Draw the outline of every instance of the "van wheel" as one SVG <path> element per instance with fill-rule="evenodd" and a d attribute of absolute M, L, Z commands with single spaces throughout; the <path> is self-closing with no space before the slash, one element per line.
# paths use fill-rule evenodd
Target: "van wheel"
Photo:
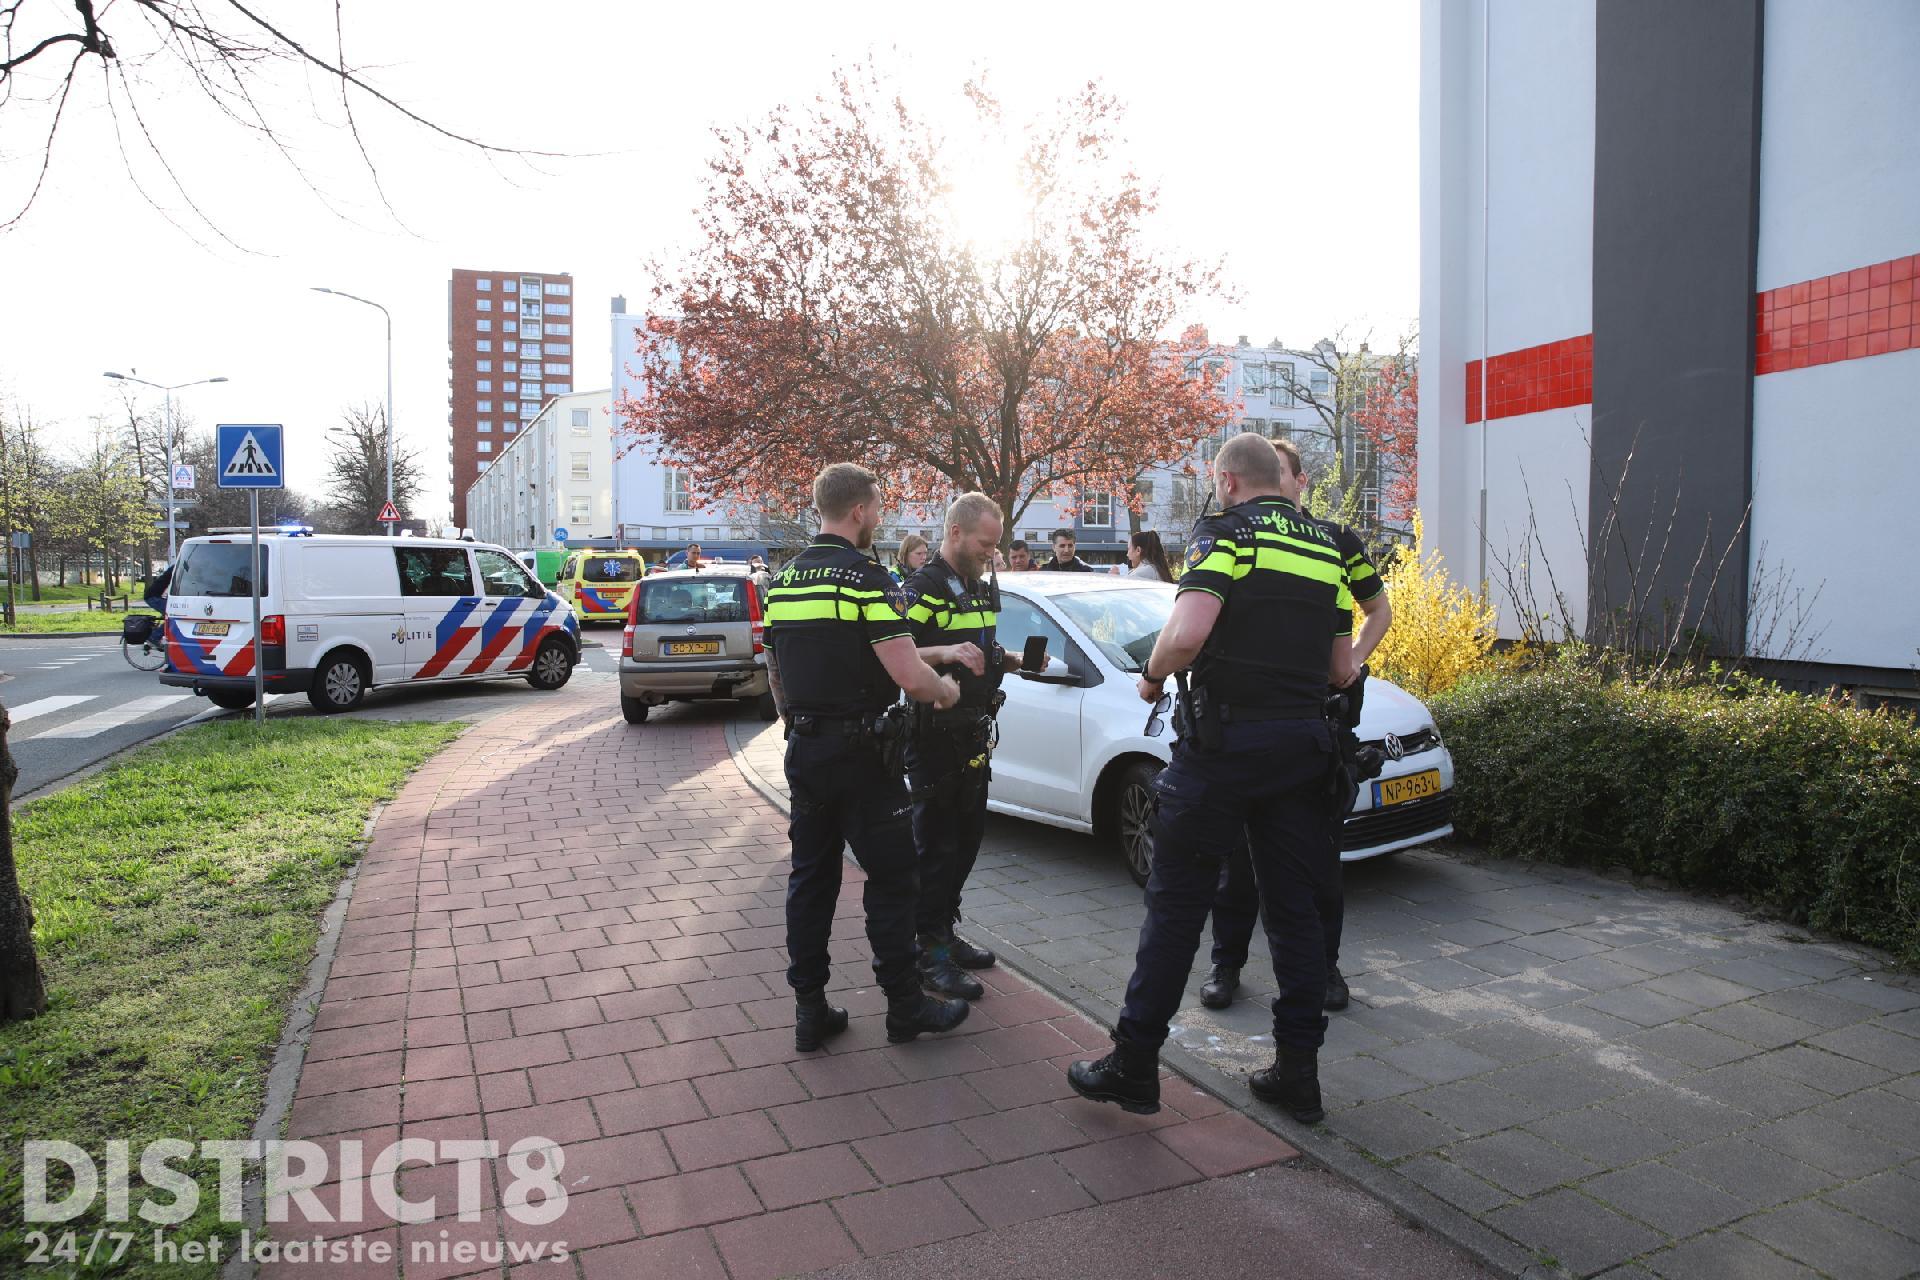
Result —
<path fill-rule="evenodd" d="M 628 724 L 637 725 L 645 723 L 649 712 L 649 704 L 641 698 L 627 696 L 623 694 L 620 700 L 622 713 Z"/>
<path fill-rule="evenodd" d="M 573 667 L 572 656 L 565 642 L 557 638 L 548 639 L 539 649 L 527 677 L 528 682 L 533 688 L 549 691 L 559 689 L 568 682 Z"/>
<path fill-rule="evenodd" d="M 1128 872 L 1136 884 L 1144 887 L 1150 875 L 1153 849 L 1152 825 L 1155 797 L 1152 785 L 1162 767 L 1156 763 L 1137 761 L 1126 767 L 1113 785 L 1109 827 L 1127 864 Z"/>
<path fill-rule="evenodd" d="M 324 715 L 352 710 L 362 703 L 368 684 L 368 678 L 364 664 L 353 654 L 343 651 L 330 654 L 316 673 L 307 693 L 310 703 Z"/>
<path fill-rule="evenodd" d="M 252 706 L 255 700 L 252 690 L 222 689 L 208 689 L 207 696 L 214 705 L 229 710 L 243 710 Z"/>
<path fill-rule="evenodd" d="M 755 708 L 761 720 L 771 722 L 778 718 L 778 709 L 773 695 L 769 692 L 761 695 L 756 699 Z"/>

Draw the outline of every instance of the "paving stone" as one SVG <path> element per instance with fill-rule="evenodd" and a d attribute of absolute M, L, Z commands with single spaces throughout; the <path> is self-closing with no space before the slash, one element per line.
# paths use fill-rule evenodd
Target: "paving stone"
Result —
<path fill-rule="evenodd" d="M 1712 1098 L 1764 1118 L 1775 1118 L 1808 1109 L 1827 1100 L 1828 1095 L 1761 1069 L 1749 1060 L 1707 1070 L 1686 1079 L 1685 1086 L 1688 1090 Z"/>
<path fill-rule="evenodd" d="M 1582 957 L 1552 966 L 1547 971 L 1547 976 L 1573 982 L 1591 991 L 1603 992 L 1630 985 L 1645 979 L 1646 975 L 1639 969 L 1615 962 L 1607 956 L 1597 954 Z"/>
<path fill-rule="evenodd" d="M 1882 1140 L 1893 1143 L 1909 1151 L 1920 1151 L 1920 1102 L 1897 1095 L 1883 1087 L 1861 1091 L 1813 1109 L 1812 1114 L 1835 1120 Z"/>
<path fill-rule="evenodd" d="M 1808 985 L 1814 981 L 1808 975 L 1770 963 L 1765 958 L 1749 957 L 1700 966 L 1699 972 L 1763 992 L 1773 991 Z"/>
<path fill-rule="evenodd" d="M 1103 1203 L 1200 1181 L 1202 1175 L 1149 1132 L 1068 1150 L 1055 1157 L 1062 1167 Z"/>
<path fill-rule="evenodd" d="M 1753 1047 L 1742 1041 L 1710 1031 L 1705 1028 L 1682 1022 L 1669 1024 L 1644 1031 L 1630 1037 L 1629 1043 L 1702 1069 L 1718 1066 L 1749 1056 L 1754 1052 Z"/>
<path fill-rule="evenodd" d="M 1565 930 L 1549 932 L 1533 932 L 1515 939 L 1513 945 L 1522 949 L 1534 952 L 1553 961 L 1568 961 L 1605 952 L 1609 949 L 1607 945 Z"/>
<path fill-rule="evenodd" d="M 1444 1038 L 1432 1038 L 1411 1042 L 1379 1052 L 1375 1056 L 1392 1066 L 1429 1083 L 1441 1083 L 1474 1076 L 1497 1068 L 1502 1064 L 1497 1060 L 1460 1046 Z"/>
<path fill-rule="evenodd" d="M 1710 1099 L 1688 1096 L 1664 1086 L 1656 1086 L 1609 1101 L 1603 1107 L 1660 1131 L 1689 1142 L 1699 1142 L 1754 1125 L 1756 1117 Z"/>
<path fill-rule="evenodd" d="M 1850 1025 L 1873 1017 L 1875 1011 L 1864 1005 L 1809 988 L 1795 988 L 1765 994 L 1754 999 L 1751 1003 L 1829 1029 Z"/>
<path fill-rule="evenodd" d="M 1789 1205 L 1740 1222 L 1738 1229 L 1775 1249 L 1830 1274 L 1847 1276 L 1852 1280 L 1899 1280 L 1920 1268 L 1920 1241 L 1895 1234 L 1822 1201 L 1814 1200 Z"/>
<path fill-rule="evenodd" d="M 980 1231 L 981 1223 L 950 1189 L 939 1180 L 933 1179 L 905 1186 L 893 1187 L 849 1198 L 834 1205 L 840 1217 L 867 1256 L 891 1253 Z"/>
<path fill-rule="evenodd" d="M 1440 957 L 1400 966 L 1392 971 L 1395 975 L 1435 991 L 1450 991 L 1480 985 L 1491 980 L 1486 972 L 1448 957 Z"/>
<path fill-rule="evenodd" d="M 828 1268 L 859 1259 L 860 1251 L 828 1207 L 812 1205 L 727 1223 L 713 1228 L 713 1240 L 733 1280 L 773 1280 L 778 1277 Z"/>
<path fill-rule="evenodd" d="M 1509 1193 L 1446 1159 L 1435 1155 L 1423 1154 L 1395 1166 L 1395 1171 L 1421 1186 L 1448 1203 L 1476 1216 L 1482 1215 L 1513 1199 Z"/>
<path fill-rule="evenodd" d="M 1903 978 L 1890 981 L 1885 973 L 1877 975 L 1860 975 L 1841 978 L 1817 985 L 1809 990 L 1864 1005 L 1880 1012 L 1900 1012 L 1920 1006 L 1920 992 L 1909 986 L 1913 979 Z"/>
<path fill-rule="evenodd" d="M 1041 1156 L 964 1173 L 948 1179 L 949 1185 L 988 1227 L 999 1227 L 1090 1206 L 1094 1201 L 1050 1156 Z"/>
<path fill-rule="evenodd" d="M 1396 1160 L 1415 1152 L 1437 1149 L 1456 1141 L 1462 1136 L 1457 1128 L 1396 1099 L 1368 1103 L 1332 1114 L 1326 1123 L 1334 1132 L 1380 1159 Z"/>
<path fill-rule="evenodd" d="M 1323 1069 L 1320 1074 L 1322 1089 L 1331 1100 L 1342 1103 L 1368 1102 L 1421 1089 L 1427 1083 L 1385 1063 L 1369 1057 L 1354 1057 Z"/>
<path fill-rule="evenodd" d="M 1920 1040 L 1869 1023 L 1828 1032 L 1809 1041 L 1815 1046 L 1880 1068 L 1893 1074 L 1902 1075 L 1920 1072 Z"/>
<path fill-rule="evenodd" d="M 1482 915 L 1482 919 L 1520 934 L 1532 936 L 1552 934 L 1576 924 L 1580 921 L 1543 911 L 1525 908 L 1490 912 Z M 1584 954 L 1591 950 L 1602 949 L 1596 944 L 1586 944 L 1584 948 L 1567 954 L 1556 954 L 1555 959 L 1571 958 L 1575 954 Z M 1574 939 L 1579 943 L 1585 944 L 1584 939 Z M 1562 935 L 1569 938 L 1573 935 Z"/>
<path fill-rule="evenodd" d="M 1592 993 L 1572 983 L 1523 974 L 1494 980 L 1477 989 L 1478 994 L 1505 1001 L 1526 1009 L 1545 1010 L 1583 1000 Z"/>
<path fill-rule="evenodd" d="M 741 1169 L 767 1209 L 777 1210 L 866 1190 L 876 1186 L 874 1179 L 849 1145 L 835 1145 L 767 1157 L 742 1164 Z"/>
<path fill-rule="evenodd" d="M 1665 1157 L 1664 1162 L 1731 1193 L 1751 1206 L 1766 1207 L 1811 1194 L 1834 1181 L 1830 1175 L 1741 1137 L 1722 1137 Z"/>
<path fill-rule="evenodd" d="M 1913 1151 L 1904 1151 L 1813 1114 L 1791 1116 L 1746 1132 L 1745 1137 L 1823 1171 L 1845 1178 L 1859 1178 L 1898 1166 L 1915 1155 Z M 1920 1200 L 1914 1204 L 1916 1224 L 1920 1226 Z"/>
<path fill-rule="evenodd" d="M 1447 1039 L 1473 1051 L 1507 1064 L 1514 1065 L 1560 1054 L 1568 1048 L 1565 1040 L 1514 1020 L 1504 1020 L 1465 1029 L 1450 1034 Z"/>
<path fill-rule="evenodd" d="M 1375 1007 L 1357 1002 L 1339 1020 L 1349 1020 L 1396 1042 L 1418 1040 L 1434 1035 L 1444 1035 L 1461 1028 L 1461 1021 L 1438 1009 L 1409 1002 L 1395 1004 L 1390 1007 Z M 1364 998 L 1364 986 L 1354 985 L 1355 996 Z"/>
<path fill-rule="evenodd" d="M 1659 1246 L 1664 1239 L 1652 1230 L 1631 1221 L 1575 1191 L 1562 1189 L 1538 1198 L 1495 1210 L 1486 1216 L 1487 1222 L 1531 1251 L 1550 1255 L 1576 1274 L 1596 1273 Z"/>
<path fill-rule="evenodd" d="M 1442 1153 L 1453 1162 L 1521 1197 L 1532 1197 L 1555 1186 L 1571 1183 L 1600 1171 L 1601 1167 L 1523 1130 L 1512 1130 L 1457 1144 Z"/>
<path fill-rule="evenodd" d="M 1675 949 L 1658 942 L 1647 942 L 1609 952 L 1610 959 L 1656 976 L 1690 968 L 1698 963 L 1698 957 Z"/>
<path fill-rule="evenodd" d="M 1449 957 L 1497 977 L 1506 977 L 1545 967 L 1541 956 L 1537 953 L 1521 949 L 1510 942 L 1503 942 L 1473 948 Z"/>
<path fill-rule="evenodd" d="M 1681 1147 L 1682 1141 L 1617 1113 L 1596 1108 L 1584 1108 L 1543 1117 L 1528 1124 L 1525 1129 L 1603 1167 L 1618 1168 L 1661 1155 Z"/>
<path fill-rule="evenodd" d="M 1684 1000 L 1703 1008 L 1711 1008 L 1747 999 L 1759 994 L 1755 989 L 1706 974 L 1698 970 L 1687 970 L 1648 979 L 1645 984 L 1649 989 Z"/>
<path fill-rule="evenodd" d="M 1684 1238 L 1740 1218 L 1750 1211 L 1750 1205 L 1718 1188 L 1659 1163 L 1644 1163 L 1605 1174 L 1581 1184 L 1580 1190 L 1674 1238 Z"/>
<path fill-rule="evenodd" d="M 1652 1027 L 1688 1017 L 1701 1012 L 1700 1006 L 1648 988 L 1642 982 L 1604 992 L 1581 1002 L 1584 1007 L 1593 1008 L 1644 1027 Z"/>
<path fill-rule="evenodd" d="M 1737 1038 L 1760 1047 L 1772 1049 L 1795 1043 L 1821 1033 L 1822 1027 L 1767 1008 L 1755 1002 L 1749 1001 L 1719 1007 L 1694 1015 L 1693 1021 L 1714 1031 Z"/>
<path fill-rule="evenodd" d="M 1690 1240 L 1650 1256 L 1645 1262 L 1658 1274 L 1671 1280 L 1816 1280 L 1816 1273 L 1749 1238 L 1732 1231 L 1719 1231 Z"/>
<path fill-rule="evenodd" d="M 899 1133 L 863 1139 L 853 1144 L 855 1150 L 884 1183 L 897 1184 L 974 1169 L 988 1163 L 987 1158 L 968 1142 L 955 1125 L 941 1124 Z"/>
<path fill-rule="evenodd" d="M 1282 1161 L 1297 1159 L 1300 1153 L 1274 1134 L 1238 1112 L 1224 1111 L 1183 1125 L 1165 1127 L 1154 1132 L 1155 1139 L 1207 1178 L 1223 1177 Z"/>
<path fill-rule="evenodd" d="M 1920 1167 L 1909 1165 L 1906 1170 L 1883 1172 L 1826 1193 L 1823 1198 L 1908 1237 L 1920 1237 L 1920 1179 L 1912 1176 Z"/>
<path fill-rule="evenodd" d="M 1433 936 L 1447 942 L 1466 947 L 1477 947 L 1509 940 L 1520 935 L 1512 930 L 1477 919 L 1468 918 L 1446 923 L 1432 930 Z"/>
<path fill-rule="evenodd" d="M 1626 1039 L 1641 1029 L 1638 1025 L 1608 1013 L 1578 1003 L 1537 1012 L 1528 1016 L 1528 1023 L 1554 1034 L 1564 1034 L 1584 1044 L 1612 1044 Z"/>
<path fill-rule="evenodd" d="M 1637 1089 L 1642 1084 L 1625 1073 L 1608 1071 L 1591 1064 L 1584 1053 L 1574 1053 L 1503 1069 L 1485 1076 L 1484 1084 L 1535 1104 L 1543 1111 L 1568 1111 L 1583 1108 Z"/>
<path fill-rule="evenodd" d="M 1407 1103 L 1448 1124 L 1467 1136 L 1478 1136 L 1529 1122 L 1546 1114 L 1547 1109 L 1503 1093 L 1481 1082 L 1469 1080 L 1442 1085 L 1405 1097 Z"/>
<path fill-rule="evenodd" d="M 1768 958 L 1775 964 L 1823 979 L 1829 979 L 1855 972 L 1860 966 L 1859 960 L 1851 954 L 1843 954 L 1830 947 L 1817 944 L 1809 945 L 1809 940 L 1788 934 L 1782 941 L 1787 944 L 1774 949 Z"/>

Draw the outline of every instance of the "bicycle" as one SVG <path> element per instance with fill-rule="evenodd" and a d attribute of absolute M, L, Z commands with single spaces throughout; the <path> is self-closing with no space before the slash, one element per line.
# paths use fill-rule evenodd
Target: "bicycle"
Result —
<path fill-rule="evenodd" d="M 164 618 L 149 614 L 130 615 L 123 620 L 121 647 L 123 656 L 131 666 L 138 670 L 152 672 L 161 670 L 167 663 Z"/>

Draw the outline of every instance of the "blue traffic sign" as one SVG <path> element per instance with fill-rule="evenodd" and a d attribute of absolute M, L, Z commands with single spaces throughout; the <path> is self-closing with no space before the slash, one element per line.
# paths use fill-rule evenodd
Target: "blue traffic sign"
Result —
<path fill-rule="evenodd" d="M 278 489 L 285 487 L 282 444 L 282 426 L 278 424 L 255 424 L 249 425 L 221 424 L 217 427 L 217 487 Z"/>
<path fill-rule="evenodd" d="M 553 532 L 553 537 L 556 542 L 565 542 L 569 536 L 569 531 L 564 527 L 556 527 Z"/>

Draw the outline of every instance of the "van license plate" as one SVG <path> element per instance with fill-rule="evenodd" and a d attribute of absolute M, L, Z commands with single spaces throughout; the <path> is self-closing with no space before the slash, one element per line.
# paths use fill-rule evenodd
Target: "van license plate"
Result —
<path fill-rule="evenodd" d="M 1439 769 L 1428 769 L 1401 777 L 1374 782 L 1375 801 L 1376 807 L 1385 807 L 1438 795 L 1442 790 L 1441 775 Z"/>
<path fill-rule="evenodd" d="M 670 641 L 665 643 L 665 651 L 668 656 L 701 655 L 719 655 L 719 642 L 715 640 L 704 640 L 702 641 Z"/>
<path fill-rule="evenodd" d="M 226 637 L 229 633 L 231 623 L 227 621 L 199 621 L 194 624 L 194 630 L 193 634 L 197 637 Z"/>

